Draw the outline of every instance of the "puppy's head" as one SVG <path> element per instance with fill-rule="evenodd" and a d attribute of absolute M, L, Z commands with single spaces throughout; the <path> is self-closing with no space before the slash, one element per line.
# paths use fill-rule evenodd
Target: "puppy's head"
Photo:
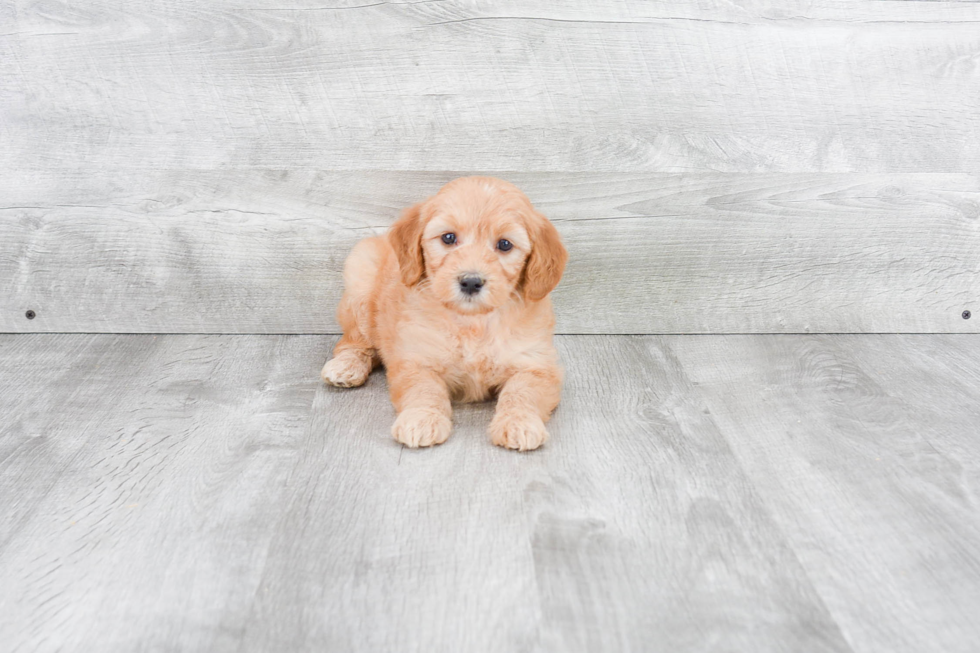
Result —
<path fill-rule="evenodd" d="M 561 278 L 568 255 L 557 231 L 547 219 L 535 210 L 525 195 L 512 184 L 490 177 L 465 177 L 450 182 L 433 197 L 407 210 L 389 231 L 389 240 L 397 254 L 402 282 L 432 294 L 448 307 L 463 313 L 483 313 L 499 308 L 516 295 L 531 301 L 540 300 L 553 290 Z"/>

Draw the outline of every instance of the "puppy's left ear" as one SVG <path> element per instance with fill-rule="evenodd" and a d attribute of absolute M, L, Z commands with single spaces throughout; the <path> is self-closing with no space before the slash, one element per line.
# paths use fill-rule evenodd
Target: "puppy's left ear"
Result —
<path fill-rule="evenodd" d="M 568 256 L 567 251 L 563 245 L 559 233 L 546 217 L 535 211 L 530 221 L 531 251 L 525 267 L 524 292 L 526 298 L 533 301 L 541 300 L 557 286 L 562 276 Z"/>
<path fill-rule="evenodd" d="M 419 282 L 424 272 L 424 261 L 421 244 L 421 239 L 424 223 L 421 213 L 424 203 L 419 203 L 405 210 L 400 217 L 392 226 L 388 234 L 388 239 L 398 258 L 400 275 L 403 283 L 407 286 L 412 286 Z"/>

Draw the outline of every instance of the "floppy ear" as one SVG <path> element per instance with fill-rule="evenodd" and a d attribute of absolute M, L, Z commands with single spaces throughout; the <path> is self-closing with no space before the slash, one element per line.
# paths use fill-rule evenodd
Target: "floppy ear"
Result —
<path fill-rule="evenodd" d="M 388 234 L 388 239 L 398 258 L 400 274 L 403 283 L 408 286 L 415 285 L 422 277 L 424 270 L 424 262 L 421 244 L 421 239 L 424 222 L 421 217 L 422 202 L 405 210 L 400 217 L 392 226 Z"/>
<path fill-rule="evenodd" d="M 567 252 L 555 227 L 540 213 L 534 212 L 531 222 L 531 251 L 525 267 L 524 292 L 526 298 L 533 301 L 541 300 L 556 287 L 562 276 L 568 256 Z"/>

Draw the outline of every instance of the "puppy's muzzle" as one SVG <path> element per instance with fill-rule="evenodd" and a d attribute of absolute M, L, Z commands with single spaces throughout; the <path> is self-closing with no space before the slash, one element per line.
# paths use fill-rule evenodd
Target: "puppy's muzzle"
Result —
<path fill-rule="evenodd" d="M 473 296 L 480 292 L 485 284 L 485 279 L 480 275 L 471 273 L 467 273 L 460 276 L 458 279 L 459 286 L 462 293 L 468 296 Z"/>

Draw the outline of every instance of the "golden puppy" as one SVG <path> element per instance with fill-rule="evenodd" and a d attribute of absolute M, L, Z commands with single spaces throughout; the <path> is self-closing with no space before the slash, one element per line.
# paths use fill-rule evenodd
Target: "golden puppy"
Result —
<path fill-rule="evenodd" d="M 344 268 L 345 291 L 336 314 L 344 333 L 320 374 L 326 383 L 343 387 L 362 386 L 374 366 L 382 362 L 386 367 L 391 399 L 398 414 L 391 431 L 394 439 L 412 448 L 443 443 L 451 433 L 451 400 L 480 401 L 495 395 L 499 398 L 489 433 L 494 444 L 518 450 L 534 450 L 547 440 L 546 422 L 559 401 L 562 374 L 552 340 L 554 321 L 549 295 L 561 278 L 568 255 L 554 226 L 534 209 L 524 194 L 510 183 L 487 177 L 467 177 L 452 181 L 431 198 L 406 210 L 387 235 L 360 241 L 349 255 Z"/>

